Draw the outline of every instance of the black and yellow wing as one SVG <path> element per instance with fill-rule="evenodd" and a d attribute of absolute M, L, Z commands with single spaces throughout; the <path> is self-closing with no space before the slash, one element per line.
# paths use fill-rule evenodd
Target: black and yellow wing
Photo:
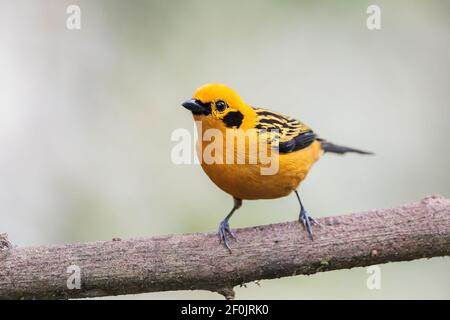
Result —
<path fill-rule="evenodd" d="M 271 135 L 272 139 L 277 139 L 279 142 L 279 153 L 285 153 L 292 152 L 307 147 L 315 141 L 317 137 L 315 133 L 306 125 L 298 120 L 270 110 L 257 108 L 254 108 L 257 114 L 256 129 L 269 132 L 275 130 L 278 132 Z"/>

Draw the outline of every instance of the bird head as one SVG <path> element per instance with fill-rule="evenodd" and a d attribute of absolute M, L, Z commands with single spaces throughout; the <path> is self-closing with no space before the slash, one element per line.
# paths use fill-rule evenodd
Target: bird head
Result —
<path fill-rule="evenodd" d="M 217 127 L 234 128 L 250 128 L 254 121 L 256 114 L 252 107 L 246 104 L 234 90 L 223 84 L 206 84 L 197 89 L 191 99 L 184 102 L 182 106 L 191 111 L 196 121 L 207 121 Z"/>

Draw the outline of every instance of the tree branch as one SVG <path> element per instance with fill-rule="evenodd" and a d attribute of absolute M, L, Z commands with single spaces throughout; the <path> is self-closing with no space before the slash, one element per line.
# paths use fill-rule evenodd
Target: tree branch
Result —
<path fill-rule="evenodd" d="M 309 240 L 301 224 L 293 222 L 246 228 L 236 230 L 238 241 L 232 243 L 232 255 L 219 243 L 216 233 L 172 235 L 140 239 L 104 241 L 63 245 L 16 248 L 12 247 L 5 237 L 0 237 L 0 299 L 35 298 L 75 298 L 174 290 L 197 289 L 212 290 L 232 299 L 234 286 L 257 280 L 372 265 L 394 261 L 407 261 L 420 258 L 450 255 L 450 200 L 434 196 L 419 202 L 390 209 L 375 210 L 354 214 L 317 219 L 321 225 L 314 228 L 314 241 Z M 81 288 L 69 290 L 66 284 L 70 275 L 66 269 L 71 265 L 79 266 L 81 273 Z"/>

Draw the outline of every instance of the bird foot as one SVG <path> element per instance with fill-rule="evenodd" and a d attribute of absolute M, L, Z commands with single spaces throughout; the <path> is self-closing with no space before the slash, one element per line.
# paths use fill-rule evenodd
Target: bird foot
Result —
<path fill-rule="evenodd" d="M 218 233 L 220 241 L 223 242 L 224 245 L 228 250 L 231 254 L 231 249 L 228 242 L 228 234 L 232 239 L 236 240 L 236 236 L 235 235 L 231 229 L 229 225 L 228 221 L 225 220 L 220 223 Z"/>
<path fill-rule="evenodd" d="M 306 230 L 310 239 L 313 240 L 312 230 L 311 226 L 315 224 L 316 225 L 320 226 L 320 224 L 313 218 L 309 215 L 307 211 L 303 209 L 300 213 L 299 220 L 302 223 Z"/>

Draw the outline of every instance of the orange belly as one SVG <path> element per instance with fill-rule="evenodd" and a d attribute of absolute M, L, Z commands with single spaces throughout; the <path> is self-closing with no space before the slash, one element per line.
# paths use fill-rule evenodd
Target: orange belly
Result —
<path fill-rule="evenodd" d="M 318 160 L 323 152 L 320 145 L 320 142 L 316 141 L 308 147 L 294 152 L 275 155 L 272 161 L 278 161 L 278 170 L 273 175 L 261 175 L 261 164 L 208 164 L 202 161 L 202 168 L 212 181 L 220 188 L 227 193 L 237 198 L 246 200 L 267 199 L 279 198 L 286 196 L 296 189 L 300 183 L 305 178 L 314 162 Z M 197 150 L 199 152 L 204 150 L 204 147 Z M 202 159 L 203 154 L 199 154 L 199 158 Z"/>

